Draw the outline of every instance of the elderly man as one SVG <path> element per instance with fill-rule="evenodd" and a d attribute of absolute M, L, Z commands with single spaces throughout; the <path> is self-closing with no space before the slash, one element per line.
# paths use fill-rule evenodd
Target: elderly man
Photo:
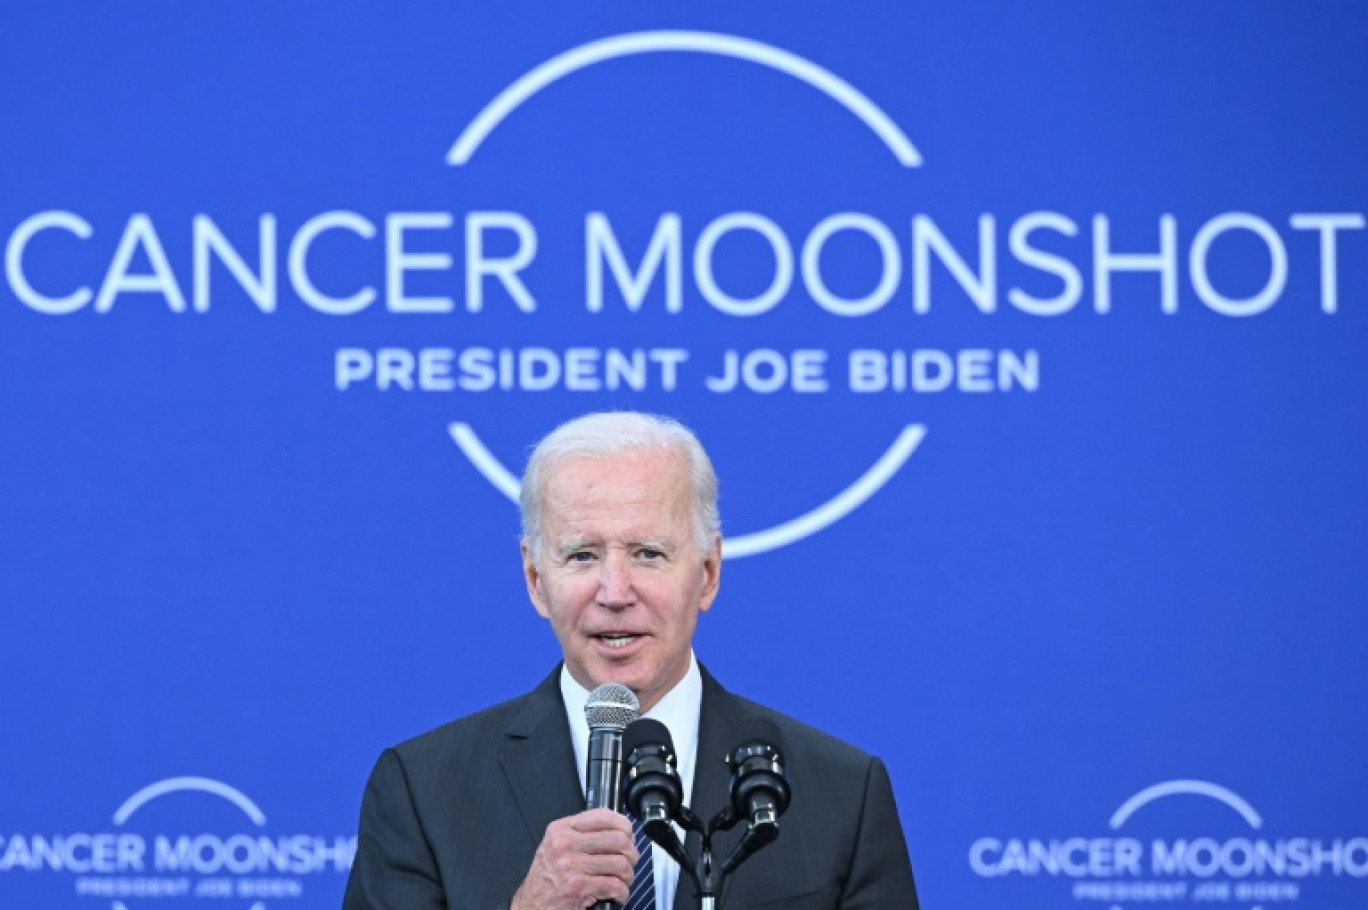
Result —
<path fill-rule="evenodd" d="M 582 910 L 603 899 L 666 910 L 690 910 L 699 904 L 691 882 L 665 852 L 635 839 L 630 821 L 606 809 L 584 810 L 584 777 L 589 734 L 583 710 L 590 690 L 606 682 L 623 683 L 637 694 L 643 715 L 659 719 L 672 731 L 687 803 L 705 817 L 726 804 L 730 773 L 720 758 L 736 744 L 728 732 L 757 716 L 770 719 L 781 732 L 793 796 L 780 838 L 737 869 L 721 899 L 725 907 L 916 909 L 918 898 L 888 776 L 881 762 L 823 733 L 725 691 L 696 661 L 690 644 L 699 617 L 718 595 L 721 560 L 716 478 L 707 455 L 691 432 L 674 420 L 638 413 L 603 413 L 574 419 L 544 438 L 532 455 L 522 484 L 522 557 L 527 588 L 535 610 L 549 621 L 562 650 L 564 663 L 529 695 L 466 717 L 386 751 L 375 767 L 363 798 L 358 849 L 345 897 L 344 910 L 425 910 L 435 908 Z M 716 846 L 724 857 L 740 831 Z"/>

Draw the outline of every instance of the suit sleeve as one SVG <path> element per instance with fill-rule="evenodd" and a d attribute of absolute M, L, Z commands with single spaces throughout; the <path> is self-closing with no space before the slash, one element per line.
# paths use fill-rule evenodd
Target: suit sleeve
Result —
<path fill-rule="evenodd" d="M 342 910 L 449 910 L 435 858 L 415 808 L 407 777 L 398 755 L 391 749 L 380 756 L 367 784 L 361 807 L 357 850 L 345 892 Z"/>
<path fill-rule="evenodd" d="M 862 811 L 849 873 L 840 902 L 841 910 L 918 910 L 919 905 L 909 856 L 888 774 L 880 759 L 872 758 L 868 767 Z"/>

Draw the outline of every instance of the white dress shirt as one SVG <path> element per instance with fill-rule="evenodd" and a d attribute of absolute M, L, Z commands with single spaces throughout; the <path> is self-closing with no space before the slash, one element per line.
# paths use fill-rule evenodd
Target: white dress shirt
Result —
<path fill-rule="evenodd" d="M 702 691 L 702 678 L 695 658 L 691 651 L 689 668 L 683 678 L 644 716 L 657 720 L 666 726 L 672 737 L 683 788 L 684 805 L 691 805 Z M 584 709 L 590 693 L 574 679 L 563 665 L 560 677 L 560 685 L 570 727 L 581 788 L 585 789 L 589 730 Z M 673 901 L 681 867 L 659 845 L 652 845 L 657 910 L 673 910 Z"/>

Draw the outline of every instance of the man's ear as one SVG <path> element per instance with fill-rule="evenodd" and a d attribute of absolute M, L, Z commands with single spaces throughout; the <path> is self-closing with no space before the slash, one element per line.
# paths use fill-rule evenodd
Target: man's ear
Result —
<path fill-rule="evenodd" d="M 535 560 L 527 544 L 523 542 L 520 546 L 524 575 L 529 597 L 538 614 L 545 618 L 549 618 L 544 592 L 542 586 L 542 576 Z"/>
<path fill-rule="evenodd" d="M 714 534 L 711 548 L 704 558 L 702 569 L 704 573 L 704 581 L 700 594 L 699 610 L 704 613 L 710 608 L 719 590 L 722 559 L 722 539 L 720 534 Z"/>

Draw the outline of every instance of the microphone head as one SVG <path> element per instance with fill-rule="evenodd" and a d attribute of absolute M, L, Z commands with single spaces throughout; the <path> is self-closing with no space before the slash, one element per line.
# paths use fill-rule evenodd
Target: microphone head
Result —
<path fill-rule="evenodd" d="M 752 717 L 732 731 L 739 744 L 725 758 L 732 771 L 731 794 L 734 811 L 741 817 L 750 817 L 753 826 L 762 823 L 773 830 L 773 836 L 777 836 L 776 819 L 788 809 L 791 795 L 784 764 L 782 735 L 774 722 L 764 717 Z"/>
<path fill-rule="evenodd" d="M 649 838 L 663 845 L 679 842 L 669 826 L 670 819 L 677 815 L 683 802 L 682 783 L 676 769 L 673 742 L 668 728 L 660 721 L 650 718 L 640 718 L 630 724 L 623 736 L 622 748 L 625 758 L 622 782 L 623 800 L 633 817 L 642 821 Z"/>
<path fill-rule="evenodd" d="M 626 729 L 623 740 L 623 755 L 629 755 L 638 747 L 644 744 L 663 745 L 672 756 L 674 748 L 669 729 L 661 722 L 652 718 L 639 718 L 631 723 Z"/>
<path fill-rule="evenodd" d="M 591 730 L 600 729 L 614 730 L 620 732 L 639 717 L 639 700 L 628 687 L 615 683 L 608 683 L 599 686 L 592 691 L 585 706 L 586 719 Z"/>

